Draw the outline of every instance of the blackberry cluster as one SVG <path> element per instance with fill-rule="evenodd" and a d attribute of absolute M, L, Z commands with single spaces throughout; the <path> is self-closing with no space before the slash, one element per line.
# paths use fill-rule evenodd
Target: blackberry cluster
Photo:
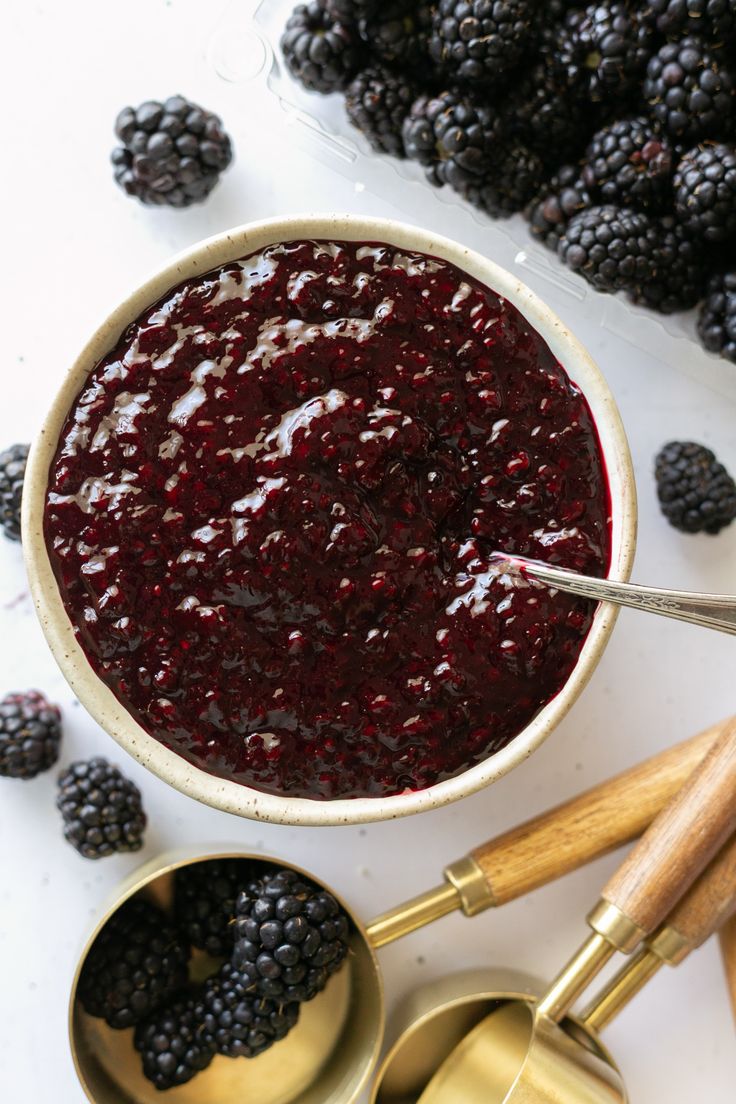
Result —
<path fill-rule="evenodd" d="M 174 910 L 180 925 L 194 947 L 205 951 L 213 957 L 226 957 L 232 953 L 234 936 L 235 904 L 241 889 L 250 879 L 252 868 L 246 860 L 224 859 L 192 864 L 176 870 L 174 881 Z"/>
<path fill-rule="evenodd" d="M 651 121 L 644 117 L 639 116 L 613 122 L 594 134 L 586 151 L 582 179 L 589 191 L 603 202 L 638 207 L 645 210 L 657 210 L 665 206 L 672 180 L 674 153 L 668 141 L 657 133 Z"/>
<path fill-rule="evenodd" d="M 529 223 L 531 233 L 550 249 L 556 251 L 568 223 L 573 216 L 592 205 L 592 200 L 584 182 L 580 177 L 580 165 L 563 165 L 553 177 L 544 185 L 526 208 L 525 213 Z"/>
<path fill-rule="evenodd" d="M 366 137 L 375 150 L 401 158 L 405 156 L 402 130 L 416 96 L 416 88 L 413 82 L 390 70 L 387 66 L 377 63 L 361 71 L 349 85 L 346 94 L 346 106 L 348 118 Z"/>
<path fill-rule="evenodd" d="M 283 1002 L 254 994 L 252 982 L 230 962 L 223 965 L 219 972 L 207 981 L 198 1011 L 198 1017 L 202 1027 L 204 1040 L 216 1053 L 233 1058 L 239 1057 L 254 1058 L 285 1037 L 298 1021 L 301 1004 L 295 1001 Z"/>
<path fill-rule="evenodd" d="M 653 119 L 676 140 L 695 142 L 718 136 L 729 131 L 736 106 L 736 83 L 731 69 L 721 55 L 694 37 L 687 37 L 676 42 L 668 42 L 650 59 L 642 92 Z"/>
<path fill-rule="evenodd" d="M 185 1084 L 209 1066 L 215 1054 L 215 1048 L 204 1032 L 195 996 L 188 995 L 152 1014 L 136 1026 L 134 1037 L 134 1046 L 141 1055 L 144 1075 L 158 1090 L 163 1091 Z"/>
<path fill-rule="evenodd" d="M 309 1001 L 319 993 L 347 954 L 349 933 L 347 919 L 332 895 L 308 882 L 292 870 L 282 870 L 273 875 L 254 880 L 239 896 L 236 907 L 236 932 L 233 963 L 260 996 L 288 1003 Z"/>
<path fill-rule="evenodd" d="M 232 161 L 232 145 L 219 117 L 177 94 L 164 101 L 147 101 L 136 108 L 126 107 L 118 114 L 114 132 L 121 143 L 111 154 L 115 180 L 126 193 L 137 198 L 145 204 L 183 208 L 204 200 L 216 185 L 222 173 Z"/>
<path fill-rule="evenodd" d="M 706 143 L 685 153 L 679 163 L 674 179 L 674 199 L 675 211 L 682 227 L 694 238 L 710 243 L 720 243 L 736 237 L 736 147 L 718 143 Z"/>
<path fill-rule="evenodd" d="M 428 52 L 440 70 L 451 80 L 457 80 L 474 85 L 496 85 L 520 64 L 534 37 L 536 20 L 535 5 L 527 0 L 439 0 L 433 18 L 433 26 Z"/>
<path fill-rule="evenodd" d="M 299 4 L 288 19 L 281 41 L 281 50 L 287 66 L 294 77 L 309 90 L 326 93 L 344 89 L 361 66 L 363 60 L 360 39 L 356 27 L 343 23 L 335 16 L 325 0 L 310 0 L 309 4 Z"/>
<path fill-rule="evenodd" d="M 736 484 L 722 464 L 718 462 L 712 451 L 697 443 L 673 441 L 665 445 L 656 457 L 655 474 L 658 496 L 662 512 L 672 526 L 684 532 L 716 534 L 736 518 Z"/>
<path fill-rule="evenodd" d="M 30 446 L 26 444 L 15 444 L 0 452 L 0 525 L 6 537 L 15 541 L 21 541 L 21 503 L 26 464 Z"/>
<path fill-rule="evenodd" d="M 97 937 L 83 965 L 78 986 L 78 995 L 84 1009 L 90 1015 L 104 1019 L 112 1028 L 121 1029 L 134 1026 L 161 1007 L 187 984 L 188 974 L 189 947 L 180 932 L 155 905 L 140 897 L 134 897 L 125 902 L 114 914 Z"/>
<path fill-rule="evenodd" d="M 328 91 L 346 87 L 347 116 L 376 152 L 419 162 L 433 186 L 451 188 L 462 198 L 497 219 L 523 210 L 533 235 L 600 291 L 623 292 L 633 301 L 663 313 L 689 309 L 702 300 L 707 280 L 727 264 L 736 239 L 735 168 L 736 162 L 736 0 L 549 0 L 386 0 L 319 0 L 312 9 L 311 67 L 294 64 L 293 26 L 305 26 L 305 4 L 296 8 L 283 42 L 286 63 L 307 87 Z M 720 276 L 711 306 L 705 308 L 698 331 L 709 349 L 731 356 L 733 313 Z M 329 50 L 312 40 L 336 27 Z"/>
<path fill-rule="evenodd" d="M 61 735 L 61 715 L 58 707 L 49 703 L 39 691 L 30 691 L 7 694 L 0 702 L 0 776 L 26 780 L 34 778 L 54 765 L 58 758 Z"/>
<path fill-rule="evenodd" d="M 596 288 L 606 291 L 628 290 L 634 293 L 644 284 L 654 280 L 656 272 L 656 235 L 654 226 L 646 214 L 631 209 L 605 205 L 584 209 L 570 219 L 558 244 L 558 255 L 572 269 L 578 272 Z"/>
<path fill-rule="evenodd" d="M 60 775 L 58 782 L 57 806 L 62 814 L 65 838 L 84 858 L 97 859 L 119 852 L 133 852 L 141 849 L 146 820 L 138 787 L 105 759 L 99 757 L 86 761 L 75 762 Z"/>
<path fill-rule="evenodd" d="M 731 271 L 713 276 L 708 284 L 706 297 L 702 305 L 698 321 L 698 331 L 702 341 L 707 349 L 722 356 L 736 364 L 736 269 Z"/>
<path fill-rule="evenodd" d="M 349 929 L 347 917 L 331 894 L 292 871 L 234 858 L 197 862 L 175 871 L 171 918 L 140 895 L 126 901 L 102 929 L 85 960 L 78 985 L 78 998 L 85 1011 L 117 1029 L 134 1028 L 134 1046 L 141 1056 L 144 1075 L 159 1090 L 168 1090 L 189 1082 L 217 1056 L 253 1059 L 283 1039 L 298 1022 L 302 1002 L 313 998 L 341 966 L 347 953 Z M 188 972 L 192 945 L 211 957 L 210 974 L 195 986 Z M 200 954 L 196 962 L 196 975 L 201 980 L 207 963 Z"/>

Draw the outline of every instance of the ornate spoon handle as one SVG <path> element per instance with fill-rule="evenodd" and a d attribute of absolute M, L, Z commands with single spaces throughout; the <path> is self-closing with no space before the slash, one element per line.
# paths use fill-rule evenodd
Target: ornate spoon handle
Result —
<path fill-rule="evenodd" d="M 606 601 L 623 606 L 634 608 L 736 635 L 736 596 L 660 589 L 581 575 L 563 568 L 554 567 L 520 556 L 494 553 L 493 559 L 498 563 L 504 561 L 525 575 L 563 591 L 598 601 Z"/>

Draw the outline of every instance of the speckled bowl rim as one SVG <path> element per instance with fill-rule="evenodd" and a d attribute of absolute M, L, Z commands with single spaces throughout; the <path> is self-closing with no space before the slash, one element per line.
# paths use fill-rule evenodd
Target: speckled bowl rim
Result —
<path fill-rule="evenodd" d="M 516 306 L 535 327 L 585 395 L 595 419 L 608 476 L 612 509 L 612 551 L 609 578 L 627 581 L 632 566 L 636 537 L 636 490 L 628 444 L 615 401 L 606 382 L 590 355 L 540 298 L 508 272 L 476 252 L 438 234 L 393 220 L 350 215 L 303 215 L 256 221 L 204 240 L 183 251 L 128 296 L 98 328 L 67 373 L 31 451 L 26 472 L 22 510 L 23 546 L 32 596 L 49 646 L 71 688 L 96 721 L 133 757 L 174 788 L 210 806 L 248 818 L 281 824 L 318 826 L 365 823 L 402 817 L 443 806 L 484 788 L 524 761 L 548 736 L 577 699 L 599 661 L 616 620 L 616 607 L 601 604 L 572 674 L 555 698 L 503 749 L 459 775 L 420 791 L 379 798 L 358 798 L 324 801 L 268 794 L 210 774 L 185 760 L 146 733 L 99 679 L 77 643 L 52 570 L 43 538 L 43 513 L 49 468 L 64 421 L 91 368 L 112 348 L 128 324 L 176 284 L 278 242 L 306 238 L 381 242 L 443 258 L 495 290 Z"/>

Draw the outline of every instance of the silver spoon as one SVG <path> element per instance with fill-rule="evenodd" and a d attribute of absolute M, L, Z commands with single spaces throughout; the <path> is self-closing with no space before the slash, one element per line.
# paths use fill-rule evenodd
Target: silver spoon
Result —
<path fill-rule="evenodd" d="M 638 609 L 736 635 L 736 595 L 687 592 L 650 587 L 585 576 L 563 568 L 550 566 L 526 557 L 494 551 L 491 558 L 497 564 L 507 562 L 511 569 L 562 591 L 598 601 L 607 601 L 622 606 Z"/>

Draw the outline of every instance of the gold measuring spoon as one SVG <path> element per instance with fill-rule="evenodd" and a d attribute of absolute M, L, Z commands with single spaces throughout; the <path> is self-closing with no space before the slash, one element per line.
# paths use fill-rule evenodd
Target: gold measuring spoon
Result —
<path fill-rule="evenodd" d="M 245 1097 L 265 1104 L 352 1104 L 358 1097 L 377 1060 L 384 1029 L 383 993 L 377 948 L 457 908 L 470 915 L 511 900 L 598 857 L 640 834 L 688 777 L 729 722 L 724 722 L 498 837 L 446 869 L 444 884 L 365 925 L 341 902 L 352 921 L 351 952 L 343 969 L 332 979 L 325 992 L 304 1007 L 297 1027 L 279 1044 L 250 1062 L 220 1058 L 190 1083 L 167 1093 L 173 1104 L 239 1104 Z M 283 863 L 260 854 L 247 855 L 236 849 L 204 849 L 199 853 L 158 858 L 130 876 L 90 934 L 78 965 L 70 1000 L 70 1041 L 79 1079 L 93 1104 L 153 1104 L 161 1095 L 144 1079 L 128 1033 L 112 1031 L 103 1021 L 85 1015 L 76 999 L 76 985 L 88 951 L 105 922 L 129 898 L 139 892 L 168 907 L 172 899 L 174 871 L 195 862 L 215 858 L 246 858 L 256 862 Z M 519 991 L 511 985 L 510 996 Z"/>
<path fill-rule="evenodd" d="M 724 963 L 727 984 L 735 1019 L 736 1021 L 736 916 L 734 916 L 721 928 L 720 935 L 721 950 Z"/>
<path fill-rule="evenodd" d="M 575 1002 L 616 952 L 632 953 L 657 928 L 736 829 L 736 721 L 729 724 L 689 780 L 637 844 L 605 888 L 600 901 L 587 919 L 594 931 L 537 1003 L 513 1000 L 503 1004 L 476 1027 L 445 1060 L 420 1097 L 420 1104 L 588 1104 L 617 1104 L 626 1099 L 620 1076 L 614 1066 L 598 1050 L 587 1046 L 559 1025 Z"/>
<path fill-rule="evenodd" d="M 530 579 L 565 592 L 597 601 L 605 601 L 732 634 L 736 634 L 736 596 L 732 595 L 693 592 L 656 588 L 587 576 L 521 556 L 495 552 L 491 556 L 495 569 L 490 576 L 497 575 L 502 565 L 507 565 L 508 574 Z"/>

